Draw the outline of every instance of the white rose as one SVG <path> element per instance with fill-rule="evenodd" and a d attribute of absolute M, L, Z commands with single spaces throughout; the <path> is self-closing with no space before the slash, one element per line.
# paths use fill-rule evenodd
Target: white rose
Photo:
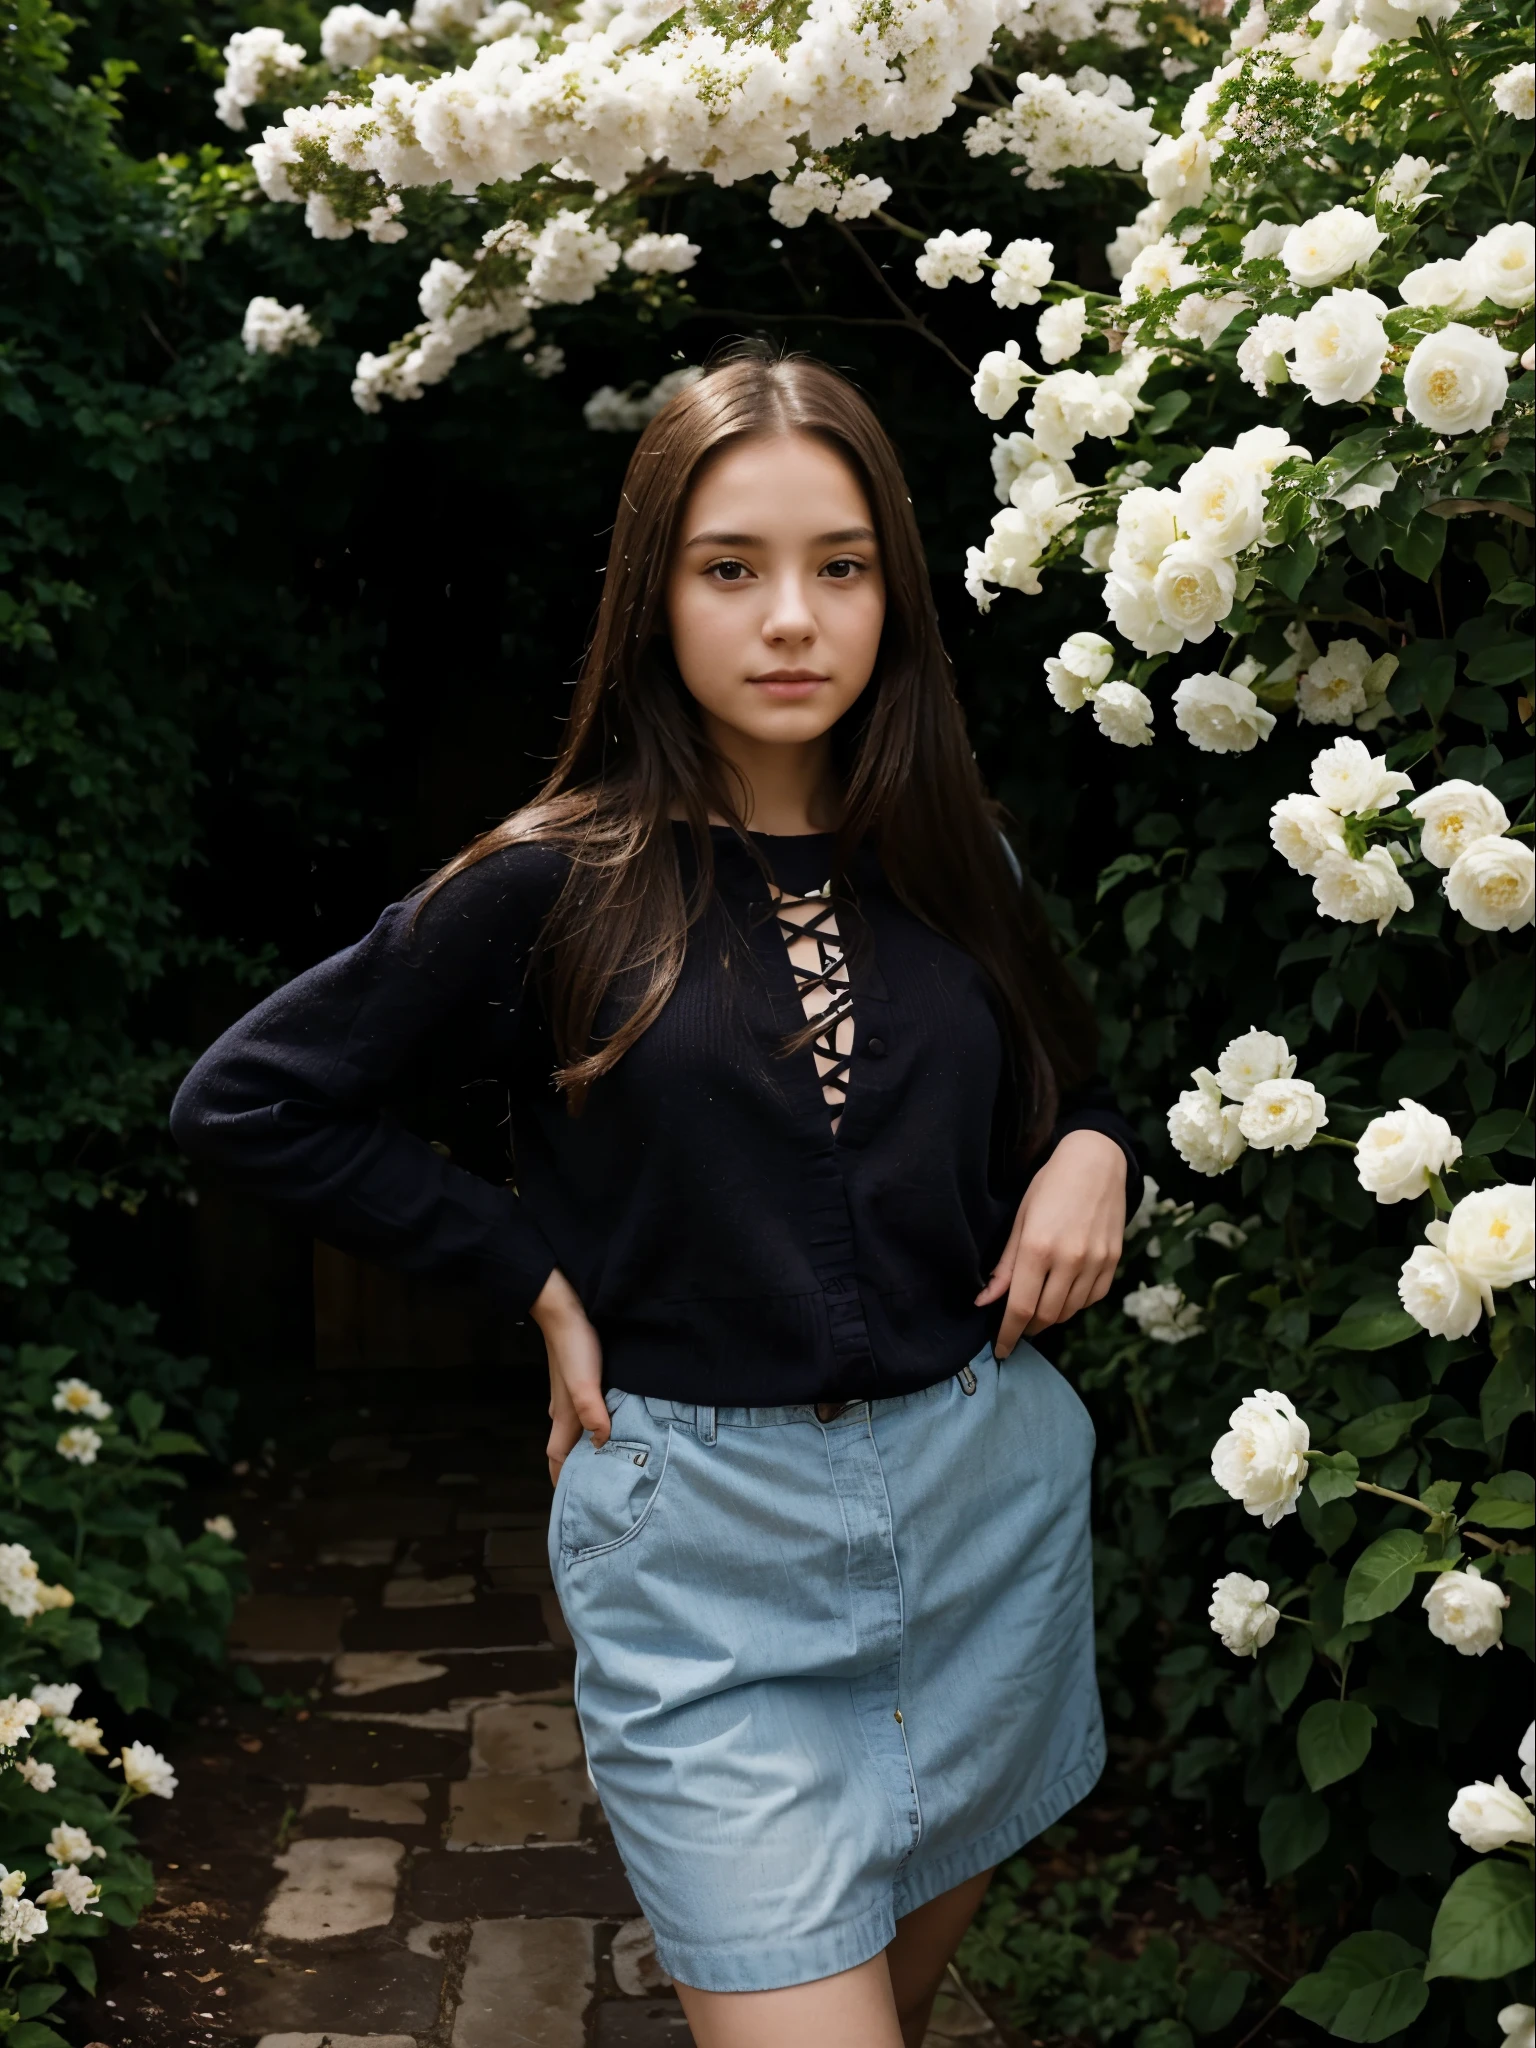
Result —
<path fill-rule="evenodd" d="M 1357 1144 L 1355 1167 L 1362 1187 L 1387 1205 L 1416 1198 L 1427 1191 L 1431 1174 L 1441 1175 L 1461 1156 L 1462 1145 L 1445 1119 L 1409 1098 L 1402 1098 L 1400 1109 L 1377 1116 L 1368 1124 Z"/>
<path fill-rule="evenodd" d="M 1270 816 L 1270 838 L 1276 849 L 1294 870 L 1305 875 L 1315 875 L 1325 855 L 1344 851 L 1345 842 L 1340 816 L 1319 797 L 1305 793 L 1296 793 L 1280 800 L 1273 806 Z"/>
<path fill-rule="evenodd" d="M 135 1794 L 156 1796 L 168 1799 L 174 1795 L 178 1780 L 167 1760 L 148 1744 L 137 1741 L 123 1748 L 111 1768 L 121 1767 L 127 1787 Z"/>
<path fill-rule="evenodd" d="M 1002 351 L 988 351 L 983 356 L 971 388 L 971 394 L 977 409 L 990 419 L 1001 419 L 1017 402 L 1021 388 L 1034 374 L 1021 358 L 1018 341 L 1010 339 Z"/>
<path fill-rule="evenodd" d="M 1135 413 L 1132 398 L 1115 388 L 1111 381 L 1084 371 L 1061 370 L 1049 374 L 1037 387 L 1026 421 L 1045 454 L 1069 461 L 1083 437 L 1111 438 L 1126 431 Z"/>
<path fill-rule="evenodd" d="M 40 1714 L 48 1718 L 70 1716 L 83 1688 L 78 1683 L 40 1683 L 32 1687 L 30 1696 L 38 1706 Z"/>
<path fill-rule="evenodd" d="M 1500 224 L 1475 241 L 1463 259 L 1471 283 L 1480 299 L 1487 299 L 1502 307 L 1516 309 L 1530 305 L 1536 295 L 1536 228 L 1529 221 Z"/>
<path fill-rule="evenodd" d="M 1484 839 L 1499 837 L 1508 830 L 1509 820 L 1504 806 L 1485 788 L 1456 777 L 1416 797 L 1406 806 L 1421 822 L 1420 853 L 1437 868 L 1449 868 L 1468 847 Z"/>
<path fill-rule="evenodd" d="M 1454 312 L 1468 311 L 1481 302 L 1481 292 L 1475 288 L 1462 259 L 1438 259 L 1418 267 L 1403 278 L 1396 288 L 1404 303 L 1418 307 L 1439 307 Z"/>
<path fill-rule="evenodd" d="M 1109 619 L 1119 633 L 1144 655 L 1176 651 L 1182 644 L 1182 635 L 1165 624 L 1149 577 L 1132 577 L 1111 573 L 1106 577 L 1103 596 Z"/>
<path fill-rule="evenodd" d="M 1532 1187 L 1505 1184 L 1475 1191 L 1459 1200 L 1446 1222 L 1428 1227 L 1426 1237 L 1439 1242 L 1447 1255 L 1464 1274 L 1485 1288 L 1507 1287 L 1536 1278 L 1536 1210 Z"/>
<path fill-rule="evenodd" d="M 1511 118 L 1528 121 L 1536 117 L 1536 65 L 1526 61 L 1499 75 L 1492 83 L 1491 94 L 1497 108 Z"/>
<path fill-rule="evenodd" d="M 1491 336 L 1455 321 L 1439 331 L 1425 336 L 1415 345 L 1403 375 L 1406 406 L 1413 417 L 1439 435 L 1452 435 L 1485 430 L 1504 404 L 1508 393 L 1508 368 L 1518 360 Z"/>
<path fill-rule="evenodd" d="M 1536 858 L 1529 844 L 1511 839 L 1486 837 L 1475 842 L 1455 859 L 1445 878 L 1444 889 L 1451 908 L 1480 931 L 1515 930 L 1531 924 L 1536 916 Z"/>
<path fill-rule="evenodd" d="M 1001 251 L 993 277 L 991 295 L 996 304 L 1009 309 L 1037 304 L 1043 287 L 1053 278 L 1053 244 L 1042 240 L 1026 238 L 1012 241 Z"/>
<path fill-rule="evenodd" d="M 1215 1581 L 1212 1600 L 1208 1608 L 1212 1626 L 1226 1649 L 1238 1656 L 1253 1656 L 1273 1639 L 1280 1611 L 1268 1603 L 1268 1582 L 1256 1581 L 1239 1572 L 1230 1572 Z"/>
<path fill-rule="evenodd" d="M 1048 658 L 1044 665 L 1049 689 L 1058 704 L 1068 712 L 1079 710 L 1107 678 L 1114 663 L 1113 645 L 1098 633 L 1082 631 L 1073 634 L 1064 642 L 1057 656 Z"/>
<path fill-rule="evenodd" d="M 1190 642 L 1202 643 L 1233 608 L 1237 576 L 1230 562 L 1193 540 L 1176 542 L 1162 558 L 1153 580 L 1153 592 L 1164 624 Z"/>
<path fill-rule="evenodd" d="M 1259 1150 L 1303 1149 L 1328 1121 L 1325 1097 L 1309 1082 L 1291 1077 L 1260 1082 L 1253 1087 L 1242 1104 L 1238 1128 L 1250 1145 Z"/>
<path fill-rule="evenodd" d="M 1128 746 L 1151 744 L 1152 736 L 1153 707 L 1145 693 L 1126 682 L 1104 683 L 1094 695 L 1092 702 L 1095 721 L 1100 731 L 1115 743 Z"/>
<path fill-rule="evenodd" d="M 1216 753 L 1248 752 L 1259 740 L 1268 738 L 1276 722 L 1274 715 L 1261 707 L 1250 687 L 1234 678 L 1210 673 L 1191 676 L 1176 688 L 1173 699 L 1176 724 L 1198 750 Z"/>
<path fill-rule="evenodd" d="M 1186 469 L 1178 485 L 1178 522 L 1186 536 L 1218 555 L 1229 556 L 1242 552 L 1262 535 L 1265 518 L 1264 474 L 1252 463 L 1230 450 L 1214 449 Z"/>
<path fill-rule="evenodd" d="M 1199 269 L 1186 261 L 1183 245 L 1169 237 L 1163 236 L 1139 250 L 1120 281 L 1119 294 L 1122 304 L 1131 305 L 1144 293 L 1154 295 L 1198 281 L 1202 274 Z"/>
<path fill-rule="evenodd" d="M 1233 444 L 1233 453 L 1260 471 L 1266 480 L 1282 462 L 1295 458 L 1308 463 L 1312 459 L 1306 447 L 1292 441 L 1283 429 L 1265 424 L 1246 429 L 1237 436 Z M 1289 643 L 1290 628 L 1286 636 Z"/>
<path fill-rule="evenodd" d="M 1045 308 L 1037 319 L 1036 340 L 1042 357 L 1047 364 L 1056 364 L 1070 359 L 1078 353 L 1082 345 L 1086 329 L 1087 309 L 1085 299 L 1073 298 Z"/>
<path fill-rule="evenodd" d="M 1267 397 L 1269 385 L 1289 383 L 1289 369 L 1285 359 L 1295 343 L 1295 321 L 1291 316 L 1267 313 L 1260 316 L 1239 344 L 1236 359 L 1241 378 L 1262 398 Z"/>
<path fill-rule="evenodd" d="M 1340 816 L 1365 816 L 1393 809 L 1398 797 L 1414 787 L 1410 776 L 1389 769 L 1380 757 L 1373 756 L 1363 742 L 1345 736 L 1315 756 L 1309 773 L 1314 792 Z"/>
<path fill-rule="evenodd" d="M 1358 859 L 1346 852 L 1326 854 L 1319 863 L 1313 878 L 1313 892 L 1319 914 L 1342 922 L 1375 924 L 1379 936 L 1396 913 L 1413 908 L 1413 892 L 1401 875 L 1386 846 L 1375 845 Z"/>
<path fill-rule="evenodd" d="M 1437 27 L 1458 11 L 1460 0 L 1354 0 L 1353 12 L 1358 23 L 1380 40 L 1409 39 L 1417 37 L 1419 19 L 1427 19 L 1432 27 Z"/>
<path fill-rule="evenodd" d="M 1446 167 L 1427 158 L 1403 154 L 1377 183 L 1377 201 L 1397 208 L 1412 209 L 1433 195 L 1427 191 L 1430 180 Z"/>
<path fill-rule="evenodd" d="M 1310 665 L 1297 681 L 1297 713 L 1302 723 L 1349 724 L 1366 706 L 1364 679 L 1372 660 L 1364 645 L 1354 638 L 1332 641 L 1326 652 Z"/>
<path fill-rule="evenodd" d="M 1202 1314 L 1198 1304 L 1190 1303 L 1176 1284 L 1164 1283 L 1141 1287 L 1128 1293 L 1122 1304 L 1123 1312 L 1133 1320 L 1146 1335 L 1157 1341 L 1173 1344 L 1181 1343 L 1201 1333 L 1204 1327 Z"/>
<path fill-rule="evenodd" d="M 1524 2003 L 1513 2003 L 1500 2010 L 1496 2018 L 1504 2036 L 1499 2048 L 1536 2048 L 1536 2008 Z M 1520 67 L 1530 72 L 1532 66 Z"/>
<path fill-rule="evenodd" d="M 1306 289 L 1326 285 L 1370 259 L 1386 237 L 1372 217 L 1345 207 L 1333 207 L 1315 216 L 1290 231 L 1280 251 L 1281 260 L 1294 283 Z"/>
<path fill-rule="evenodd" d="M 1116 514 L 1115 545 L 1110 564 L 1112 571 L 1124 564 L 1135 563 L 1152 570 L 1178 538 L 1176 515 L 1180 507 L 1179 495 L 1171 490 L 1138 485 L 1126 492 L 1119 501 Z"/>
<path fill-rule="evenodd" d="M 1246 1150 L 1246 1141 L 1240 1129 L 1240 1106 L 1223 1103 L 1216 1077 L 1202 1067 L 1193 1076 L 1197 1087 L 1182 1093 L 1166 1115 L 1170 1140 L 1180 1157 L 1196 1172 L 1211 1178 L 1228 1170 Z"/>
<path fill-rule="evenodd" d="M 994 436 L 991 463 L 997 499 L 1002 504 L 1013 503 L 1015 486 L 1023 486 L 1027 494 L 1045 475 L 1051 478 L 1059 498 L 1071 495 L 1077 486 L 1069 466 L 1046 456 L 1026 432 L 1017 431 L 1006 436 Z"/>
<path fill-rule="evenodd" d="M 977 282 L 983 275 L 983 258 L 991 242 L 991 232 L 975 229 L 961 233 L 946 228 L 938 236 L 928 239 L 914 267 L 920 282 L 932 289 L 946 289 L 951 281 Z"/>
<path fill-rule="evenodd" d="M 1430 1335 L 1458 1339 L 1469 1335 L 1482 1317 L 1482 1292 L 1437 1246 L 1421 1245 L 1410 1254 L 1401 1270 L 1396 1290 L 1403 1307 Z"/>
<path fill-rule="evenodd" d="M 1448 1814 L 1448 1825 L 1469 1849 L 1485 1854 L 1517 1844 L 1530 1844 L 1536 1841 L 1536 1816 L 1521 1797 L 1500 1776 L 1490 1785 L 1481 1781 L 1461 1788 Z"/>
<path fill-rule="evenodd" d="M 1211 1469 L 1214 1480 L 1252 1515 L 1261 1516 L 1266 1527 L 1271 1527 L 1293 1510 L 1307 1474 L 1306 1453 L 1309 1447 L 1309 1430 L 1286 1395 L 1277 1391 L 1259 1390 L 1244 1399 L 1229 1418 L 1229 1429 L 1213 1448 Z"/>
<path fill-rule="evenodd" d="M 1290 1080 L 1294 1075 L 1297 1062 L 1284 1037 L 1254 1028 L 1229 1042 L 1217 1062 L 1216 1078 L 1224 1094 L 1238 1103 L 1245 1102 L 1260 1083 Z"/>
<path fill-rule="evenodd" d="M 1152 198 L 1170 203 L 1176 208 L 1199 206 L 1210 193 L 1212 183 L 1210 146 L 1204 135 L 1197 130 L 1175 136 L 1163 135 L 1141 161 L 1141 174 Z"/>
<path fill-rule="evenodd" d="M 1305 388 L 1316 403 L 1356 402 L 1368 396 L 1378 381 L 1390 349 L 1382 317 L 1387 309 L 1383 301 L 1366 291 L 1353 289 L 1331 292 L 1297 317 L 1292 363 L 1293 378 Z"/>
<path fill-rule="evenodd" d="M 1508 1597 L 1493 1581 L 1464 1569 L 1437 1574 L 1421 1604 L 1427 1616 L 1431 1634 L 1466 1656 L 1480 1656 L 1499 1642 L 1502 1634 L 1502 1610 L 1509 1604 Z"/>

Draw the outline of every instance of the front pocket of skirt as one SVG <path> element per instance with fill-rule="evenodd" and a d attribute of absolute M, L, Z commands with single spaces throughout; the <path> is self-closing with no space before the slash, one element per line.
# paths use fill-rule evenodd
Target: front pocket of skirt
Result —
<path fill-rule="evenodd" d="M 600 1448 L 587 1443 L 572 1455 L 560 1522 L 560 1554 L 568 1565 L 610 1552 L 633 1540 L 644 1526 L 654 1507 L 669 1460 L 671 1429 L 660 1444 L 611 1437 Z"/>

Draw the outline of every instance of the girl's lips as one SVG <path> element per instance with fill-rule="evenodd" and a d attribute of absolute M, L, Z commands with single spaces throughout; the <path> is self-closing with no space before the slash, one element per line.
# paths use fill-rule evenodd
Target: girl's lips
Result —
<path fill-rule="evenodd" d="M 830 679 L 823 674 L 801 671 L 772 672 L 748 679 L 751 685 L 781 700 L 801 700 L 812 694 Z"/>

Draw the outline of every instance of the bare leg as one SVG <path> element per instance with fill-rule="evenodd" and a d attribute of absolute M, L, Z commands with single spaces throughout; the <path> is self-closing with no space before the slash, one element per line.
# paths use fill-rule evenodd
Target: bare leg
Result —
<path fill-rule="evenodd" d="M 768 1992 L 708 1993 L 679 1983 L 677 1987 L 697 2048 L 814 2048 L 903 2048 L 904 2038 L 893 1995 L 885 1954 L 827 1978 Z"/>
<path fill-rule="evenodd" d="M 948 1965 L 982 1901 L 993 1874 L 990 1869 L 931 1900 L 898 1922 L 896 1937 L 885 1952 L 905 2048 L 920 2048 Z"/>

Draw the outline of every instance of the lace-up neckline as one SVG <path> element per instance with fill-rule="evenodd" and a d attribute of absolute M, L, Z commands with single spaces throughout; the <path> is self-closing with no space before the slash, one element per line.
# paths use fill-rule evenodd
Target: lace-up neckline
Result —
<path fill-rule="evenodd" d="M 774 885 L 772 895 L 775 921 L 786 946 L 790 967 L 806 1019 L 820 1026 L 811 1044 L 825 1101 L 832 1113 L 832 1129 L 836 1130 L 847 1096 L 854 1043 L 853 993 L 829 881 L 818 890 L 799 896 Z"/>

